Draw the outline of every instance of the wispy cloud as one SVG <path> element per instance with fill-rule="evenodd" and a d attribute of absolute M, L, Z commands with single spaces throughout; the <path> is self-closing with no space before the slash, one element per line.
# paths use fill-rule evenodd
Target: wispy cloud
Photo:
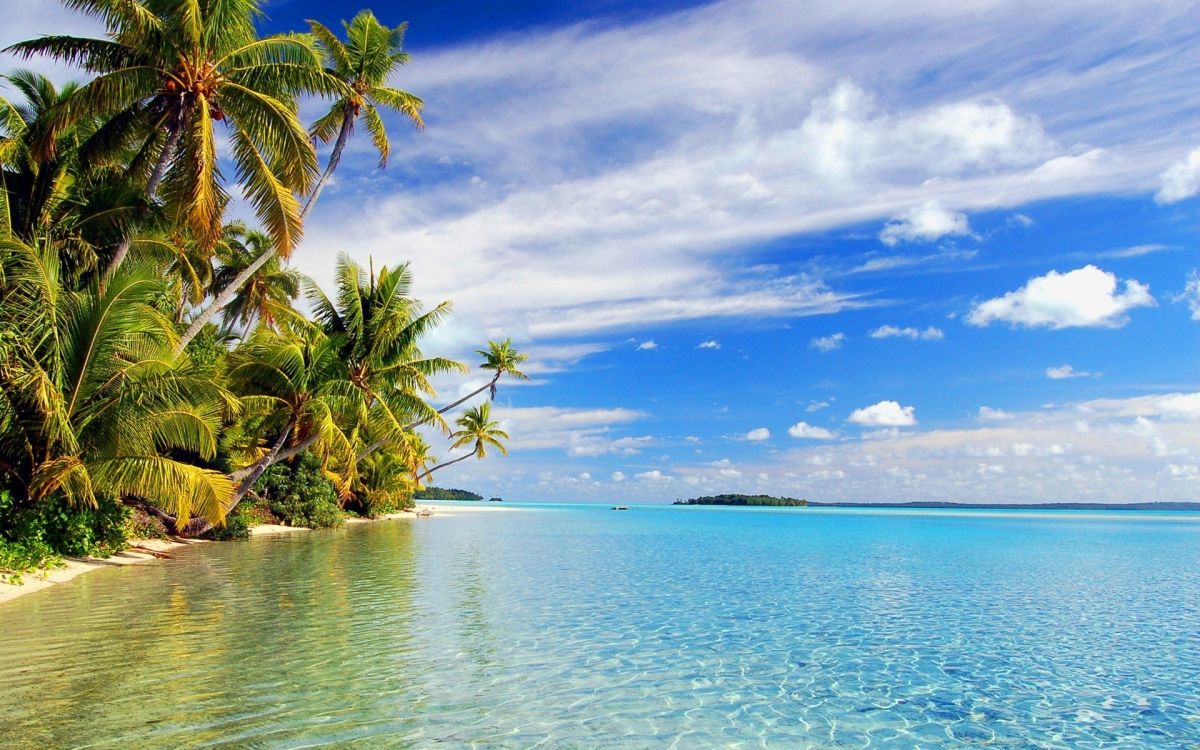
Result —
<path fill-rule="evenodd" d="M 1013 4 L 983 1 L 961 9 L 926 1 L 884 8 L 855 2 L 814 4 L 800 17 L 789 2 L 722 2 L 620 27 L 589 25 L 515 35 L 420 55 L 403 72 L 403 83 L 429 101 L 428 131 L 397 144 L 394 172 L 384 181 L 354 188 L 359 175 L 348 165 L 342 187 L 317 210 L 340 220 L 315 223 L 298 257 L 303 270 L 325 273 L 320 260 L 342 247 L 388 261 L 411 257 L 423 296 L 455 298 L 460 316 L 480 327 L 545 338 L 694 318 L 833 313 L 856 302 L 853 296 L 820 278 L 782 278 L 736 270 L 762 241 L 813 230 L 905 217 L 889 237 L 918 239 L 964 230 L 966 213 L 1085 191 L 1150 189 L 1170 158 L 1164 139 L 1187 110 L 1177 97 L 1158 96 L 1197 79 L 1184 60 L 1164 53 L 1190 24 L 1184 6 L 1146 2 L 1096 9 L 1083 2 L 1058 3 L 1036 24 L 1027 24 Z M 953 71 L 928 83 L 927 70 Z M 1049 30 L 1072 27 L 1069 42 Z M 1030 50 L 1038 50 L 1040 66 L 1027 66 Z M 950 219 L 934 232 L 933 213 Z"/>

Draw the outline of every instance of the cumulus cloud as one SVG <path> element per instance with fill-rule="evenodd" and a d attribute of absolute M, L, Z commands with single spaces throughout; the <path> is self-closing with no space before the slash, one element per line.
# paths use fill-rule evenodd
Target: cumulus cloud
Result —
<path fill-rule="evenodd" d="M 845 333 L 838 332 L 827 336 L 814 338 L 809 342 L 811 347 L 823 352 L 828 352 L 840 348 L 846 339 Z"/>
<path fill-rule="evenodd" d="M 755 442 L 768 440 L 771 435 L 769 429 L 765 427 L 761 427 L 759 428 L 753 429 L 746 433 L 744 437 L 745 440 Z"/>
<path fill-rule="evenodd" d="M 803 421 L 799 421 L 788 429 L 788 434 L 793 437 L 799 439 L 830 440 L 837 438 L 837 433 L 827 429 L 811 425 Z"/>
<path fill-rule="evenodd" d="M 1196 148 L 1182 159 L 1174 163 L 1163 172 L 1160 177 L 1160 187 L 1155 197 L 1156 201 L 1162 204 L 1169 204 L 1181 201 L 1200 193 L 1200 148 Z"/>
<path fill-rule="evenodd" d="M 869 337 L 879 339 L 896 337 L 907 338 L 913 340 L 940 340 L 944 338 L 944 332 L 936 327 L 930 326 L 922 330 L 909 326 L 903 328 L 888 324 L 875 329 L 870 332 Z"/>
<path fill-rule="evenodd" d="M 626 475 L 621 471 L 614 471 L 611 475 L 611 481 L 619 483 L 625 481 Z"/>
<path fill-rule="evenodd" d="M 967 235 L 971 232 L 966 214 L 949 210 L 938 201 L 928 201 L 897 216 L 887 223 L 878 236 L 885 245 L 894 246 L 902 242 L 930 242 L 945 236 Z"/>
<path fill-rule="evenodd" d="M 640 343 L 636 348 L 641 351 L 655 350 L 658 346 L 656 342 L 652 340 L 648 340 Z"/>
<path fill-rule="evenodd" d="M 827 400 L 811 400 L 804 410 L 810 413 L 819 411 L 829 407 L 831 402 Z"/>
<path fill-rule="evenodd" d="M 1100 373 L 1076 370 L 1071 364 L 1062 364 L 1064 365 L 1048 367 L 1045 371 L 1046 378 L 1054 380 L 1088 377 L 1099 377 Z"/>
<path fill-rule="evenodd" d="M 714 340 L 705 340 L 696 347 L 699 349 L 720 349 L 721 345 L 718 341 Z"/>
<path fill-rule="evenodd" d="M 885 400 L 872 405 L 854 410 L 848 418 L 848 422 L 858 425 L 876 427 L 908 427 L 916 424 L 915 407 L 911 406 L 901 406 L 897 401 Z"/>
<path fill-rule="evenodd" d="M 971 325 L 986 326 L 993 322 L 1007 322 L 1015 326 L 1040 327 L 1059 329 L 1074 327 L 1121 327 L 1128 323 L 1128 310 L 1156 304 L 1147 285 L 1131 279 L 1125 280 L 1118 292 L 1118 277 L 1093 265 L 1087 266 L 1063 274 L 1053 270 L 1043 276 L 1033 278 L 1022 288 L 976 305 L 966 319 Z"/>

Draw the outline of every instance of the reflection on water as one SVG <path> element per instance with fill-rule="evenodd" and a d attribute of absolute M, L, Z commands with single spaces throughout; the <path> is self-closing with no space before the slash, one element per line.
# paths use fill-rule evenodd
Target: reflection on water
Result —
<path fill-rule="evenodd" d="M 100 571 L 0 607 L 0 748 L 348 747 L 708 747 L 729 745 L 791 747 L 1095 747 L 1150 748 L 1200 746 L 1200 523 L 1182 517 L 1104 515 L 807 513 L 636 508 L 624 515 L 588 508 L 400 521 L 186 549 L 164 563 Z"/>

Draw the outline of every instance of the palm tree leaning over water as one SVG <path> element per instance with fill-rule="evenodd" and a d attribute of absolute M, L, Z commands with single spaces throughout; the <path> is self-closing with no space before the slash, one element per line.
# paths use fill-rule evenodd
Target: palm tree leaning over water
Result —
<path fill-rule="evenodd" d="M 237 292 L 222 313 L 225 331 L 232 332 L 235 326 L 241 326 L 243 338 L 247 338 L 255 322 L 273 326 L 277 316 L 291 307 L 292 301 L 299 297 L 301 277 L 297 271 L 283 267 L 278 258 L 272 254 L 270 260 L 259 268 Z M 214 274 L 212 289 L 217 293 L 229 287 L 248 265 L 267 248 L 271 247 L 271 237 L 264 232 L 247 229 L 244 224 L 236 223 L 226 227 L 224 238 L 216 251 L 220 266 Z"/>
<path fill-rule="evenodd" d="M 341 94 L 342 84 L 325 72 L 311 38 L 294 34 L 259 38 L 253 25 L 261 15 L 260 0 L 158 0 L 152 3 L 111 0 L 70 0 L 68 4 L 105 23 L 108 39 L 50 36 L 15 44 L 6 50 L 26 58 L 42 54 L 97 75 L 57 108 L 57 118 L 37 147 L 44 156 L 53 154 L 56 133 L 88 117 L 104 120 L 98 134 L 115 148 L 133 147 L 129 171 L 145 181 L 146 196 L 161 197 L 177 224 L 186 226 L 201 245 L 211 249 L 219 239 L 223 211 L 228 198 L 219 181 L 215 123 L 226 122 L 238 181 L 273 241 L 275 250 L 286 257 L 298 241 L 303 228 L 296 194 L 306 193 L 317 173 L 316 153 L 297 117 L 295 98 L 302 93 Z M 104 275 L 111 276 L 125 259 L 132 241 L 127 235 L 116 247 Z"/>
<path fill-rule="evenodd" d="M 507 450 L 499 439 L 509 440 L 509 435 L 498 427 L 498 423 L 491 420 L 490 410 L 491 406 L 490 402 L 485 402 L 468 410 L 455 421 L 459 428 L 450 435 L 456 440 L 451 444 L 452 449 L 473 444 L 471 452 L 433 467 L 420 476 L 419 481 L 428 478 L 436 471 L 474 456 L 482 460 L 486 455 L 486 448 L 493 447 L 503 455 L 507 455 Z"/>
<path fill-rule="evenodd" d="M 388 135 L 379 110 L 386 108 L 404 115 L 418 128 L 423 127 L 421 112 L 423 102 L 414 94 L 386 86 L 388 78 L 411 57 L 402 47 L 407 23 L 393 28 L 382 25 L 369 10 L 363 10 L 349 23 L 343 22 L 347 40 L 344 44 L 330 29 L 315 21 L 309 21 L 316 44 L 323 56 L 328 74 L 341 85 L 330 110 L 312 126 L 311 138 L 324 142 L 335 141 L 325 168 L 309 194 L 299 217 L 302 222 L 313 209 L 321 192 L 340 162 L 342 154 L 357 121 L 363 122 L 379 155 L 379 168 L 385 167 L 390 154 Z M 268 248 L 250 264 L 192 321 L 181 340 L 184 347 L 216 313 L 229 303 L 233 295 L 275 252 Z"/>

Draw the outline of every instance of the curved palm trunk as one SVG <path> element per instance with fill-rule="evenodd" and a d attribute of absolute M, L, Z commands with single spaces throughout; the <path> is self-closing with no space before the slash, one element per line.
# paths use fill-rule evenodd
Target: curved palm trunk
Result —
<path fill-rule="evenodd" d="M 417 478 L 418 483 L 431 475 L 436 471 L 467 459 L 477 454 L 474 450 L 465 455 L 447 462 L 438 465 L 428 470 Z"/>
<path fill-rule="evenodd" d="M 496 385 L 502 373 L 497 371 L 496 375 L 486 384 L 454 402 L 440 409 L 436 413 L 440 415 L 447 412 L 486 390 L 490 390 L 494 400 Z M 389 438 L 381 438 L 356 455 L 356 461 L 360 461 L 368 457 L 382 446 Z M 401 431 L 408 432 L 428 422 L 430 418 L 426 417 L 404 426 Z"/>
<path fill-rule="evenodd" d="M 227 475 L 231 480 L 240 482 L 234 495 L 225 510 L 226 515 L 232 512 L 266 470 L 277 463 L 290 459 L 308 449 L 316 440 L 318 436 L 314 434 L 295 446 L 285 449 L 283 447 L 296 425 L 293 421 L 281 434 L 267 454 L 257 462 L 251 466 Z M 196 523 L 189 523 L 186 529 L 186 536 L 197 536 L 213 528 L 213 524 L 207 521 Z"/>
<path fill-rule="evenodd" d="M 314 207 L 318 198 L 340 161 L 341 156 L 353 126 L 354 116 L 352 109 L 346 109 L 340 129 L 339 134 L 332 151 L 326 168 L 312 191 L 302 210 L 300 217 L 303 222 Z"/>
<path fill-rule="evenodd" d="M 177 357 L 208 322 L 235 297 L 237 293 L 254 274 L 274 256 L 275 250 L 269 247 L 255 259 L 252 263 L 240 272 L 189 325 L 176 346 L 174 354 Z"/>
<path fill-rule="evenodd" d="M 250 265 L 237 275 L 191 323 L 182 336 L 174 354 L 177 356 L 210 320 L 229 303 L 245 283 L 269 260 L 275 255 L 275 249 L 269 246 Z M 301 211 L 300 217 L 302 224 L 315 205 L 319 195 L 339 163 L 353 125 L 353 114 L 348 110 L 344 117 L 337 141 L 331 154 L 326 168 Z"/>
<path fill-rule="evenodd" d="M 161 151 L 158 160 L 147 184 L 147 198 L 153 199 L 164 176 L 168 165 L 178 145 L 182 132 L 182 127 L 171 128 L 168 138 Z M 123 239 L 119 244 L 101 280 L 101 290 L 127 257 L 132 243 L 132 236 Z"/>

